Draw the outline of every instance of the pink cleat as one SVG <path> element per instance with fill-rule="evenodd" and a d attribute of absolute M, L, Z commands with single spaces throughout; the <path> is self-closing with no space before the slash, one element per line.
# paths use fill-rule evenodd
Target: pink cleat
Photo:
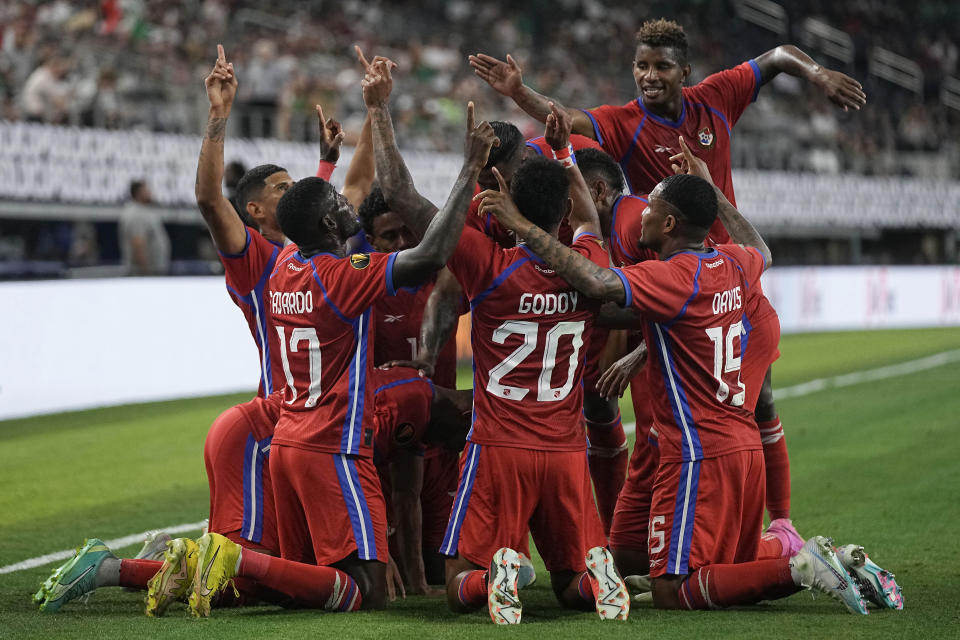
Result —
<path fill-rule="evenodd" d="M 792 557 L 802 549 L 805 541 L 799 534 L 794 527 L 791 520 L 786 518 L 780 518 L 772 521 L 763 536 L 774 536 L 780 541 L 783 550 L 780 557 Z"/>

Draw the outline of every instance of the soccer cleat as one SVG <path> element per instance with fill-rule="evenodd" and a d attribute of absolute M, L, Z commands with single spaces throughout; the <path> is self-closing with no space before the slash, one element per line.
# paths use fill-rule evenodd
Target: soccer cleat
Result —
<path fill-rule="evenodd" d="M 163 560 L 167 549 L 167 545 L 172 539 L 170 535 L 162 531 L 158 531 L 147 534 L 142 549 L 133 558 L 138 559 Z"/>
<path fill-rule="evenodd" d="M 846 606 L 851 613 L 869 614 L 865 602 L 857 586 L 847 573 L 833 550 L 831 540 L 821 536 L 816 536 L 809 539 L 798 553 L 790 559 L 791 572 L 795 582 L 800 586 L 826 593 Z"/>
<path fill-rule="evenodd" d="M 794 527 L 791 520 L 786 518 L 780 518 L 772 521 L 764 534 L 776 537 L 780 542 L 783 549 L 781 557 L 791 557 L 800 551 L 804 544 L 804 540 L 799 534 Z"/>
<path fill-rule="evenodd" d="M 640 594 L 652 592 L 651 580 L 650 579 L 649 574 L 645 575 L 624 576 L 624 583 L 628 586 L 629 591 L 634 594 Z"/>
<path fill-rule="evenodd" d="M 148 617 L 158 617 L 163 615 L 173 601 L 186 601 L 196 570 L 198 551 L 198 544 L 190 538 L 179 538 L 168 541 L 163 555 L 164 563 L 160 570 L 149 580 L 146 601 L 145 612 Z"/>
<path fill-rule="evenodd" d="M 232 586 L 231 580 L 235 575 L 241 552 L 241 547 L 220 534 L 206 533 L 198 541 L 197 562 L 192 583 L 192 591 L 189 597 L 189 608 L 194 617 L 206 617 L 210 616 L 211 601 L 229 582 Z"/>
<path fill-rule="evenodd" d="M 526 555 L 521 552 L 517 552 L 520 559 L 520 566 L 518 574 L 518 589 L 523 589 L 533 585 L 536 581 L 537 578 L 535 570 L 531 561 Z"/>
<path fill-rule="evenodd" d="M 899 610 L 903 610 L 904 600 L 899 586 L 894 579 L 894 574 L 880 567 L 870 560 L 862 546 L 849 544 L 835 550 L 841 564 L 857 585 L 864 597 L 879 607 Z"/>
<path fill-rule="evenodd" d="M 96 578 L 98 569 L 106 558 L 117 558 L 100 539 L 88 539 L 70 560 L 56 569 L 33 597 L 42 612 L 56 612 L 67 602 L 94 591 L 96 587 Z"/>
<path fill-rule="evenodd" d="M 596 600 L 596 610 L 601 619 L 627 620 L 629 615 L 630 603 L 629 595 L 625 585 L 615 568 L 612 555 L 606 547 L 597 546 L 588 551 L 585 559 L 588 575 L 592 585 Z"/>
<path fill-rule="evenodd" d="M 509 548 L 504 547 L 498 550 L 494 555 L 488 571 L 488 607 L 491 618 L 495 624 L 519 624 L 521 620 L 522 608 L 518 594 L 518 579 L 521 562 L 521 555 Z"/>

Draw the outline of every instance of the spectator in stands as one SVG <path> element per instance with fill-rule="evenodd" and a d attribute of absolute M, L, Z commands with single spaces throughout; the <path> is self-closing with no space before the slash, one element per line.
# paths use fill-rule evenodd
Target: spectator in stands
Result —
<path fill-rule="evenodd" d="M 66 119 L 69 111 L 73 88 L 66 78 L 72 64 L 70 57 L 58 54 L 52 57 L 32 72 L 25 82 L 21 97 L 21 105 L 26 120 L 53 123 L 63 123 Z"/>
<path fill-rule="evenodd" d="M 130 188 L 131 199 L 121 212 L 118 224 L 118 235 L 123 263 L 127 267 L 129 275 L 140 276 L 167 275 L 169 271 L 171 252 L 169 237 L 159 216 L 159 212 L 152 206 L 152 195 L 146 183 L 138 180 L 131 183 Z"/>

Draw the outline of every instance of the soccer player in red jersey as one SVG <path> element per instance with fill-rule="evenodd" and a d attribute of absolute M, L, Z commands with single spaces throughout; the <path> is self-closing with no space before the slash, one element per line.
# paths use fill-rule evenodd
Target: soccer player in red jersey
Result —
<path fill-rule="evenodd" d="M 714 181 L 731 203 L 735 203 L 730 167 L 730 130 L 764 85 L 781 72 L 802 78 L 821 90 L 838 107 L 859 109 L 867 100 L 860 83 L 844 74 L 821 66 L 792 44 L 779 46 L 735 67 L 712 75 L 693 87 L 682 86 L 692 70 L 687 62 L 688 42 L 680 24 L 662 19 L 644 22 L 637 35 L 637 46 L 632 66 L 639 96 L 623 106 L 603 106 L 587 111 L 567 109 L 574 122 L 573 132 L 596 139 L 623 167 L 632 194 L 648 194 L 659 181 L 672 173 L 670 157 L 679 152 L 676 142 L 678 135 L 696 143 L 697 153 L 707 162 Z M 767 464 L 768 508 L 772 520 L 783 519 L 778 525 L 793 530 L 789 522 L 789 462 L 782 428 L 773 399 L 769 370 L 759 391 L 756 421 L 764 437 Z M 548 99 L 523 84 L 521 69 L 510 55 L 505 62 L 482 53 L 468 58 L 476 73 L 496 90 L 512 99 L 526 112 L 542 122 L 550 112 Z M 708 234 L 713 244 L 728 242 L 727 230 L 717 221 Z M 773 329 L 768 317 L 752 330 L 755 334 Z M 769 335 L 759 339 L 769 343 L 773 338 Z"/>
<path fill-rule="evenodd" d="M 650 512 L 649 549 L 654 604 L 659 608 L 709 609 L 784 597 L 804 587 L 818 589 L 841 601 L 852 612 L 867 613 L 858 589 L 844 569 L 826 538 L 814 536 L 794 557 L 757 560 L 763 505 L 763 462 L 760 438 L 746 403 L 740 368 L 752 366 L 742 347 L 744 301 L 772 258 L 760 235 L 708 181 L 684 173 L 667 178 L 653 190 L 643 217 L 642 243 L 657 252 L 660 259 L 606 271 L 563 246 L 507 204 L 491 210 L 506 227 L 515 231 L 549 265 L 584 294 L 632 308 L 641 314 L 643 330 L 653 360 L 652 389 L 654 424 L 657 428 L 660 456 Z M 725 225 L 746 245 L 722 245 L 709 249 L 703 244 L 720 208 Z"/>
<path fill-rule="evenodd" d="M 571 292 L 526 246 L 504 249 L 475 229 L 466 228 L 448 267 L 471 302 L 474 364 L 474 415 L 469 444 L 461 460 L 460 483 L 441 552 L 449 556 L 447 601 L 455 611 L 469 611 L 487 604 L 492 619 L 499 624 L 519 623 L 521 614 L 517 585 L 521 558 L 532 532 L 550 575 L 555 594 L 564 606 L 584 609 L 595 607 L 601 616 L 625 619 L 630 606 L 622 581 L 615 574 L 592 499 L 582 424 L 582 349 L 598 307 Z M 580 179 L 568 149 L 569 119 L 552 120 L 547 131 L 560 138 L 571 170 L 549 159 L 529 159 L 514 173 L 510 189 L 554 236 L 569 208 L 569 181 Z M 379 112 L 372 121 L 377 171 L 388 203 L 417 235 L 424 233 L 437 209 L 417 192 L 397 148 L 388 112 Z M 578 206 L 571 215 L 579 233 L 572 248 L 590 259 L 606 264 L 595 213 Z M 502 192 L 487 190 L 475 197 L 480 200 L 492 199 Z M 500 191 L 507 190 L 506 180 L 496 173 Z M 585 188 L 575 193 L 585 198 Z"/>

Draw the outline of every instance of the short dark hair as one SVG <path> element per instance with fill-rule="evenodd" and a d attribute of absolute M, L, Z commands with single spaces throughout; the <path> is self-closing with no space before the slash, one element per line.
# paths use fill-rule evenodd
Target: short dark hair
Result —
<path fill-rule="evenodd" d="M 686 35 L 682 26 L 676 22 L 668 19 L 660 18 L 660 19 L 644 21 L 636 35 L 636 46 L 644 45 L 654 48 L 665 47 L 674 49 L 680 64 L 686 64 L 688 52 L 688 43 Z"/>
<path fill-rule="evenodd" d="M 705 180 L 697 176 L 686 174 L 678 174 L 667 177 L 659 183 L 659 197 L 673 206 L 679 213 L 679 217 L 684 220 L 686 224 L 703 230 L 704 234 L 712 225 L 717 217 L 718 207 L 717 197 L 713 186 Z"/>
<path fill-rule="evenodd" d="M 312 247 L 323 233 L 320 220 L 324 212 L 332 207 L 337 192 L 330 183 L 320 177 L 309 177 L 297 181 L 279 200 L 276 213 L 277 221 L 284 235 L 303 248 Z"/>
<path fill-rule="evenodd" d="M 499 141 L 499 145 L 491 148 L 485 168 L 489 169 L 505 161 L 509 160 L 517 153 L 522 150 L 525 141 L 519 129 L 512 123 L 501 121 L 492 121 L 490 123 Z"/>
<path fill-rule="evenodd" d="M 600 149 L 592 148 L 586 148 L 576 151 L 575 156 L 578 167 L 585 179 L 589 176 L 600 176 L 615 192 L 622 192 L 625 185 L 623 174 L 619 166 L 612 156 Z"/>
<path fill-rule="evenodd" d="M 141 180 L 135 180 L 130 183 L 129 188 L 130 197 L 136 199 L 137 195 L 141 188 L 145 187 L 145 181 Z"/>
<path fill-rule="evenodd" d="M 551 231 L 557 227 L 565 214 L 569 191 L 569 180 L 565 168 L 553 159 L 537 156 L 524 162 L 513 176 L 510 187 L 511 195 L 521 213 L 532 222 L 545 231 Z"/>
<path fill-rule="evenodd" d="M 367 234 L 373 235 L 374 231 L 374 222 L 376 218 L 390 211 L 390 209 L 386 202 L 381 188 L 375 183 L 371 190 L 361 204 L 357 212 L 362 227 Z"/>

